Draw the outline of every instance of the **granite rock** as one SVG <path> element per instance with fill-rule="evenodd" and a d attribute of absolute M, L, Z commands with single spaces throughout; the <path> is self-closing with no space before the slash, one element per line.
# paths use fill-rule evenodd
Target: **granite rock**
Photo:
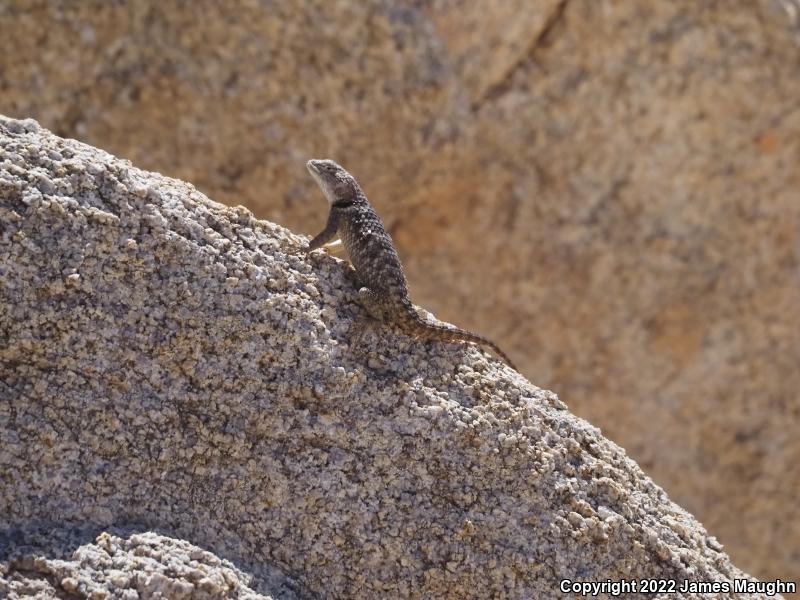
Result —
<path fill-rule="evenodd" d="M 5 555 L 0 566 L 0 595 L 7 600 L 65 598 L 86 598 L 91 600 L 130 599 L 208 600 L 219 598 L 246 600 L 270 600 L 277 597 L 294 598 L 290 588 L 282 587 L 278 596 L 261 594 L 250 587 L 254 582 L 263 586 L 265 582 L 236 568 L 230 563 L 183 540 L 177 540 L 152 532 L 119 531 L 103 532 L 95 537 L 79 528 L 72 530 L 29 531 L 0 550 Z"/>
<path fill-rule="evenodd" d="M 417 342 L 386 326 L 367 328 L 343 262 L 320 251 L 306 257 L 300 249 L 304 239 L 241 208 L 229 208 L 211 201 L 189 184 L 140 170 L 98 149 L 53 135 L 33 121 L 0 120 L 0 341 L 0 527 L 3 551 L 0 586 L 8 590 L 30 576 L 30 565 L 63 594 L 88 589 L 98 580 L 119 576 L 119 586 L 184 586 L 189 575 L 171 566 L 203 551 L 200 570 L 216 582 L 209 598 L 262 593 L 277 597 L 560 598 L 559 581 L 654 578 L 713 582 L 745 577 L 694 517 L 671 501 L 622 450 L 585 421 L 571 414 L 563 402 L 472 345 Z M 74 533 L 55 538 L 54 550 L 25 550 L 48 529 L 92 531 L 77 544 Z M 110 544 L 126 566 L 94 568 Z M 136 575 L 131 559 L 162 556 Z"/>

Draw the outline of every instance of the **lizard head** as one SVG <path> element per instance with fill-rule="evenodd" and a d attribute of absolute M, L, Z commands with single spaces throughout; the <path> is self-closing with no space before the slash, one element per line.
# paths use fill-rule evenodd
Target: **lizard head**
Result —
<path fill-rule="evenodd" d="M 334 161 L 329 159 L 320 160 L 312 159 L 307 162 L 307 168 L 318 184 L 330 205 L 334 206 L 338 203 L 351 202 L 362 194 L 359 186 L 354 177 Z"/>

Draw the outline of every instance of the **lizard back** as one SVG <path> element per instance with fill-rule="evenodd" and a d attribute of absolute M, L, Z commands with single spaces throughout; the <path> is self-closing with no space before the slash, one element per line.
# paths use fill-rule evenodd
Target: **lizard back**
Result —
<path fill-rule="evenodd" d="M 361 285 L 365 286 L 389 302 L 394 299 L 408 298 L 408 287 L 400 259 L 393 242 L 379 217 L 366 198 L 362 196 L 350 206 L 339 209 L 343 213 L 339 223 L 339 235 L 348 253 Z"/>

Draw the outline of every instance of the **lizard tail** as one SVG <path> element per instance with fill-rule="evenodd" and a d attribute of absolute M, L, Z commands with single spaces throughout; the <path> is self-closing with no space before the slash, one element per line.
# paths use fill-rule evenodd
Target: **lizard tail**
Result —
<path fill-rule="evenodd" d="M 459 328 L 450 324 L 430 322 L 421 318 L 414 309 L 412 304 L 408 306 L 409 310 L 404 312 L 407 320 L 406 326 L 410 333 L 419 337 L 441 340 L 447 342 L 468 342 L 488 347 L 495 353 L 509 366 L 514 370 L 518 370 L 516 366 L 504 352 L 493 342 L 485 337 L 473 332 Z"/>

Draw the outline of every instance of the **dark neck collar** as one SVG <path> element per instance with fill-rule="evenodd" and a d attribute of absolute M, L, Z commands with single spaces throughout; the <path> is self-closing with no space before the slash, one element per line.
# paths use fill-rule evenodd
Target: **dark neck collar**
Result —
<path fill-rule="evenodd" d="M 340 198 L 335 201 L 332 206 L 338 208 L 346 208 L 353 205 L 358 199 L 354 196 L 350 196 L 352 197 Z"/>

